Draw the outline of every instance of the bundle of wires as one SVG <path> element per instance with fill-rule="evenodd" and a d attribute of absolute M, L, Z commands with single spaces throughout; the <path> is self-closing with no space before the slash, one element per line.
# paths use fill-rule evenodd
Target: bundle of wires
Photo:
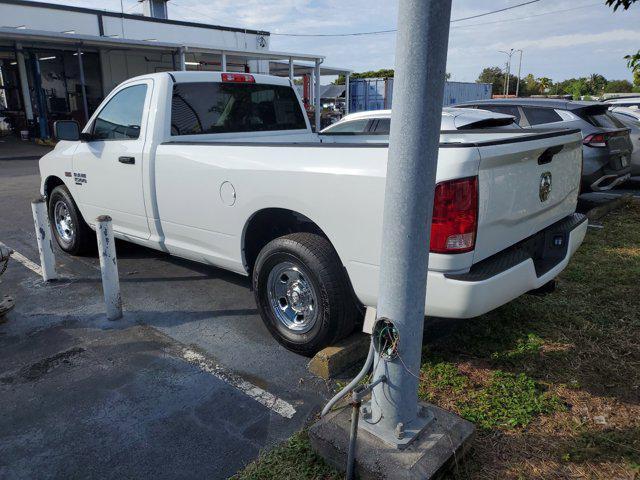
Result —
<path fill-rule="evenodd" d="M 380 319 L 376 324 L 373 334 L 373 340 L 381 358 L 388 360 L 392 360 L 398 356 L 399 332 L 391 321 L 387 319 Z"/>

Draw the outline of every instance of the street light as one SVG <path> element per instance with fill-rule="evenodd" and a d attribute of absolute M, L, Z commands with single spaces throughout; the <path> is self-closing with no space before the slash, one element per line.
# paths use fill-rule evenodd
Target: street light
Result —
<path fill-rule="evenodd" d="M 511 65 L 511 58 L 514 52 L 514 49 L 510 49 L 507 53 L 507 51 L 500 51 L 498 52 L 503 53 L 508 56 L 508 62 L 507 60 L 505 79 L 504 85 L 504 89 L 503 93 L 506 98 L 508 96 L 509 86 L 510 67 Z"/>
<path fill-rule="evenodd" d="M 517 52 L 520 52 L 519 61 L 517 79 L 516 91 L 515 96 L 518 97 L 519 93 L 519 87 L 521 72 L 521 67 L 523 51 L 522 49 L 513 49 L 513 48 L 508 51 L 498 51 L 508 56 L 508 62 L 507 60 L 504 88 L 503 92 L 505 97 L 508 96 L 510 87 L 510 72 L 512 55 Z"/>
<path fill-rule="evenodd" d="M 516 92 L 515 94 L 517 98 L 519 95 L 519 88 L 521 73 L 521 69 L 523 50 L 521 49 L 514 50 L 520 53 L 519 60 L 517 77 Z"/>

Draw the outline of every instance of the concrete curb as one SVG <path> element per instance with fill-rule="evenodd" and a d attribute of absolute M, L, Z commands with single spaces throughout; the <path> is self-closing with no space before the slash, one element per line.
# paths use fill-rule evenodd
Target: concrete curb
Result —
<path fill-rule="evenodd" d="M 602 218 L 612 211 L 616 209 L 620 208 L 631 203 L 634 199 L 632 194 L 625 194 L 602 205 L 593 208 L 586 213 L 586 215 L 590 221 L 597 220 Z"/>
<path fill-rule="evenodd" d="M 363 362 L 367 355 L 370 342 L 370 337 L 363 333 L 356 333 L 337 343 L 336 345 L 327 347 L 316 354 L 311 360 L 308 365 L 308 370 L 313 374 L 325 380 L 333 378 L 358 364 L 359 362 Z"/>

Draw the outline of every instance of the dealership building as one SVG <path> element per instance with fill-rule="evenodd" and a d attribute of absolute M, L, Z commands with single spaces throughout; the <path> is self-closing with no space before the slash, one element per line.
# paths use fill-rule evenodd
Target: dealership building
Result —
<path fill-rule="evenodd" d="M 142 74 L 175 70 L 200 70 L 260 73 L 303 78 L 306 105 L 315 112 L 315 125 L 320 125 L 320 78 L 324 75 L 349 75 L 349 70 L 323 66 L 324 56 L 270 50 L 270 33 L 262 31 L 173 20 L 169 19 L 167 0 L 140 0 L 144 7 L 144 15 L 140 15 L 20 0 L 0 0 L 0 116 L 9 120 L 16 130 L 29 130 L 32 137 L 48 138 L 51 134 L 53 122 L 60 119 L 74 119 L 84 124 L 105 96 L 121 81 Z"/>

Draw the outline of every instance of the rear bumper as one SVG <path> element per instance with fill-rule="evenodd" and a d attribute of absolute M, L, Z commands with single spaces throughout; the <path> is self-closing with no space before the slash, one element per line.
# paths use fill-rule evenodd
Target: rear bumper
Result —
<path fill-rule="evenodd" d="M 430 271 L 428 275 L 428 284 L 425 311 L 426 315 L 431 316 L 454 318 L 469 318 L 481 315 L 509 302 L 527 292 L 539 288 L 557 276 L 567 265 L 570 259 L 584 239 L 587 228 L 587 221 L 585 215 L 573 214 L 524 241 L 477 264 L 467 274 L 448 274 Z M 546 250 L 540 255 L 543 244 L 563 235 L 565 239 L 562 251 Z"/>
<path fill-rule="evenodd" d="M 592 191 L 605 191 L 610 190 L 626 181 L 631 177 L 631 173 L 627 173 L 619 176 L 615 174 L 605 175 L 596 180 L 589 186 Z"/>
<path fill-rule="evenodd" d="M 599 149 L 583 146 L 583 168 L 582 183 L 583 189 L 589 189 L 595 191 L 606 191 L 611 189 L 627 180 L 632 169 L 631 163 L 624 165 L 621 159 L 623 154 L 613 154 L 607 149 Z M 624 156 L 628 157 L 628 162 L 632 162 L 631 152 L 624 152 Z"/>

